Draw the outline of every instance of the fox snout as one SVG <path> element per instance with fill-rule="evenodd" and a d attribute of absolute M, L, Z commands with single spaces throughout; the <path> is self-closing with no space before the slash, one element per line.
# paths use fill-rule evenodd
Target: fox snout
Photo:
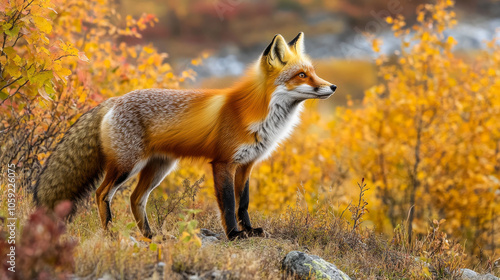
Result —
<path fill-rule="evenodd" d="M 326 85 L 318 86 L 314 88 L 314 92 L 315 98 L 322 99 L 326 99 L 328 98 L 336 91 L 337 87 L 336 85 L 332 84 L 328 85 L 330 86 Z"/>
<path fill-rule="evenodd" d="M 332 83 L 329 87 L 334 94 L 335 90 L 336 92 L 337 86 L 333 84 Z M 322 87 L 317 86 L 319 87 L 315 87 L 314 90 L 317 92 L 319 92 L 321 88 Z"/>
<path fill-rule="evenodd" d="M 329 97 L 336 91 L 337 87 L 337 86 L 328 81 L 325 80 L 317 76 L 317 75 L 313 69 L 310 70 L 310 79 L 306 80 L 305 83 L 311 86 L 314 92 L 311 92 L 311 94 L 316 97 L 312 97 L 314 98 L 325 99 Z"/>

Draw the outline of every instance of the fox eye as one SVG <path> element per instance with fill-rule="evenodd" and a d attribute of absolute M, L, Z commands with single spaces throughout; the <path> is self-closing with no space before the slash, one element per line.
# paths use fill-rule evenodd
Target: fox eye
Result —
<path fill-rule="evenodd" d="M 297 75 L 301 78 L 305 78 L 308 76 L 303 72 L 302 72 Z"/>

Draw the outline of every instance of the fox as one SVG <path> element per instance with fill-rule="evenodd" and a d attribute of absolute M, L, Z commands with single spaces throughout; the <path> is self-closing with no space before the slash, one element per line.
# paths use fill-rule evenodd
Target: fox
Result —
<path fill-rule="evenodd" d="M 281 141 L 287 137 L 300 120 L 300 115 L 305 99 L 328 99 L 336 90 L 337 86 L 317 76 L 311 61 L 304 48 L 304 33 L 300 32 L 294 39 L 287 43 L 282 35 L 277 34 L 255 62 L 234 86 L 224 89 L 145 89 L 135 90 L 122 96 L 109 98 L 84 114 L 72 125 L 47 160 L 33 190 L 34 203 L 52 210 L 58 202 L 70 200 L 73 206 L 71 215 L 75 215 L 77 203 L 86 198 L 95 190 L 95 198 L 102 227 L 106 230 L 112 221 L 111 202 L 115 192 L 131 178 L 138 174 L 138 182 L 130 197 L 131 210 L 141 234 L 147 238 L 152 238 L 154 234 L 149 224 L 145 208 L 150 194 L 176 166 L 180 159 L 200 159 L 209 161 L 212 166 L 215 195 L 221 215 L 221 221 L 226 237 L 231 239 L 266 236 L 264 229 L 252 226 L 248 212 L 249 202 L 249 179 L 253 166 L 270 155 Z"/>

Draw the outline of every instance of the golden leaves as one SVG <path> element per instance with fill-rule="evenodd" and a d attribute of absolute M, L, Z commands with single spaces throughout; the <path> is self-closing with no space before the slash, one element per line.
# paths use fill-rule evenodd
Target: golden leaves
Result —
<path fill-rule="evenodd" d="M 5 7 L 6 11 L 1 30 L 7 37 L 3 51 L 6 57 L 0 60 L 5 70 L 0 80 L 0 86 L 7 92 L 18 92 L 21 88 L 31 87 L 28 95 L 34 96 L 38 95 L 49 101 L 55 92 L 55 86 L 61 81 L 65 83 L 65 77 L 72 74 L 67 65 L 60 63 L 63 58 L 78 54 L 75 48 L 64 42 L 60 41 L 55 44 L 45 35 L 53 33 L 53 17 L 56 13 L 51 2 L 46 0 L 34 0 L 36 1 L 25 2 L 21 5 L 11 2 Z"/>
<path fill-rule="evenodd" d="M 60 42 L 60 47 L 62 51 L 63 51 L 65 55 L 78 55 L 79 53 L 77 49 L 75 48 L 71 42 Z"/>
<path fill-rule="evenodd" d="M 36 28 L 40 31 L 47 34 L 50 34 L 52 30 L 52 25 L 51 21 L 50 21 L 44 17 L 40 16 L 33 16 L 32 19 Z"/>

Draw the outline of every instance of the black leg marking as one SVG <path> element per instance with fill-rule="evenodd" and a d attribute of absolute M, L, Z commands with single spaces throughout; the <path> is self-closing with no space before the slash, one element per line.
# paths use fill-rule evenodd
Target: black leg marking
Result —
<path fill-rule="evenodd" d="M 214 184 L 217 200 L 221 214 L 222 223 L 225 229 L 226 235 L 230 241 L 239 238 L 243 238 L 247 237 L 246 232 L 238 230 L 238 226 L 236 218 L 235 205 L 236 204 L 235 200 L 234 179 L 236 166 L 233 164 L 212 162 L 214 178 Z"/>
<path fill-rule="evenodd" d="M 104 200 L 106 212 L 106 226 L 111 222 L 112 222 L 111 203 L 111 199 L 108 194 L 102 198 Z M 125 181 L 126 181 L 129 176 L 130 173 L 126 172 L 121 175 L 118 178 L 113 185 L 113 189 L 117 188 L 120 185 Z M 114 190 L 110 190 L 113 192 L 114 194 Z"/>
<path fill-rule="evenodd" d="M 248 212 L 249 200 L 249 180 L 245 181 L 245 186 L 240 196 L 238 214 L 238 218 L 244 230 L 250 230 L 251 228 L 251 224 Z"/>
<path fill-rule="evenodd" d="M 238 231 L 236 219 L 235 214 L 235 202 L 234 189 L 230 179 L 226 179 L 223 184 L 222 191 L 223 213 L 225 221 L 227 234 L 229 235 L 233 232 Z"/>
<path fill-rule="evenodd" d="M 118 177 L 118 178 L 114 184 L 114 186 L 116 186 L 122 184 L 129 176 L 129 172 L 126 172 L 124 173 Z"/>
<path fill-rule="evenodd" d="M 143 231 L 143 235 L 147 238 L 151 239 L 153 237 L 153 233 L 151 229 L 147 220 L 147 218 L 144 223 Z"/>
<path fill-rule="evenodd" d="M 110 206 L 110 202 L 109 201 L 105 201 L 106 213 L 106 227 L 111 221 L 112 223 L 112 218 Z"/>
<path fill-rule="evenodd" d="M 252 228 L 248 212 L 249 200 L 249 180 L 247 179 L 245 186 L 243 190 L 240 195 L 239 205 L 238 212 L 238 219 L 242 228 L 244 232 L 246 232 L 249 237 L 256 236 L 264 237 L 267 235 L 262 228 Z"/>

